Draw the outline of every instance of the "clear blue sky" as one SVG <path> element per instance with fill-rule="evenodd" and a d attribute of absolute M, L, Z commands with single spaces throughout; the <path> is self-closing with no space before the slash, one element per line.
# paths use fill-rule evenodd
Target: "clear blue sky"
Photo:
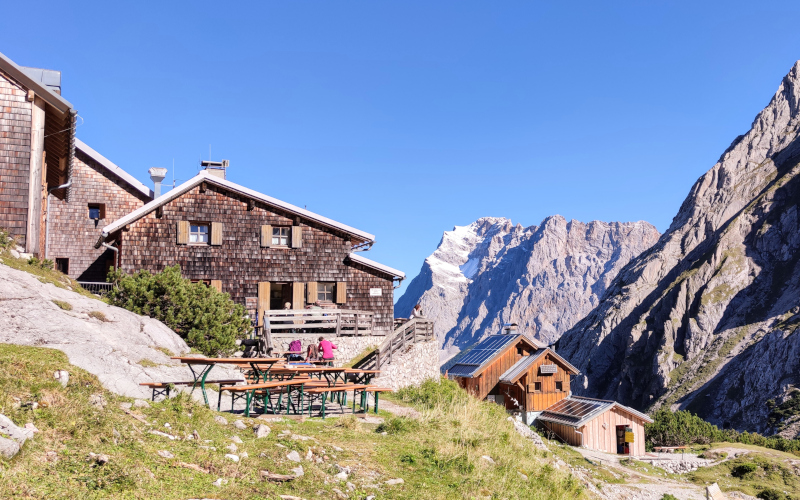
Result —
<path fill-rule="evenodd" d="M 229 179 L 375 234 L 378 242 L 367 256 L 415 275 L 445 231 L 484 216 L 505 216 L 528 227 L 555 213 L 580 220 L 646 220 L 665 231 L 694 181 L 713 165 L 732 140 L 746 130 L 800 54 L 800 5 L 796 2 L 498 2 L 450 1 L 203 2 L 58 2 L 38 2 L 33 11 L 20 4 L 0 16 L 0 50 L 19 64 L 62 70 L 64 96 L 74 104 L 85 121 L 77 133 L 81 139 L 149 185 L 147 168 L 176 166 L 176 177 L 183 181 L 196 173 L 200 158 L 230 159 Z"/>

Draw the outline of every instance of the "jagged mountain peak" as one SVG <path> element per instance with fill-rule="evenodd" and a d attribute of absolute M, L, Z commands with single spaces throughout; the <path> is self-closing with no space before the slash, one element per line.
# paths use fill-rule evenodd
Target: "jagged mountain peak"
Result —
<path fill-rule="evenodd" d="M 625 267 L 594 309 L 559 340 L 559 350 L 584 372 L 585 378 L 572 389 L 596 397 L 612 398 L 641 409 L 667 407 L 688 409 L 719 425 L 769 433 L 767 399 L 784 400 L 793 386 L 800 385 L 800 336 L 793 334 L 800 324 L 800 111 L 800 62 L 795 63 L 766 107 L 754 119 L 750 130 L 734 140 L 717 163 L 694 184 L 669 228 L 656 245 Z"/>
<path fill-rule="evenodd" d="M 594 306 L 598 297 L 621 267 L 656 241 L 660 235 L 654 226 L 644 222 L 618 223 L 569 221 L 561 215 L 547 216 L 538 226 L 524 227 L 505 218 L 485 217 L 465 226 L 456 226 L 453 231 L 446 231 L 438 247 L 426 260 L 419 275 L 414 278 L 396 306 L 396 314 L 405 316 L 417 302 L 421 303 L 426 314 L 436 320 L 436 331 L 443 348 L 442 359 L 446 359 L 487 334 L 496 332 L 504 322 L 517 322 L 529 335 L 550 343 Z"/>

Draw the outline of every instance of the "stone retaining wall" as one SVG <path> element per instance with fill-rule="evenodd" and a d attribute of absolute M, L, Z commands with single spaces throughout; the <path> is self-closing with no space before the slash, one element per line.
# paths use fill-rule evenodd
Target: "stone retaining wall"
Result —
<path fill-rule="evenodd" d="M 373 381 L 373 385 L 392 388 L 396 390 L 408 386 L 416 386 L 430 378 L 438 379 L 440 375 L 439 364 L 439 352 L 438 341 L 434 340 L 414 344 L 407 348 L 404 353 L 394 352 L 392 363 L 383 366 L 381 375 Z"/>
<path fill-rule="evenodd" d="M 287 351 L 291 342 L 296 339 L 301 340 L 303 356 L 304 357 L 309 344 L 317 344 L 320 336 L 325 337 L 338 347 L 334 352 L 335 357 L 334 366 L 342 366 L 348 364 L 350 361 L 370 347 L 374 348 L 380 345 L 386 338 L 385 336 L 343 336 L 311 334 L 307 334 L 277 335 L 273 334 L 272 340 L 276 351 Z"/>

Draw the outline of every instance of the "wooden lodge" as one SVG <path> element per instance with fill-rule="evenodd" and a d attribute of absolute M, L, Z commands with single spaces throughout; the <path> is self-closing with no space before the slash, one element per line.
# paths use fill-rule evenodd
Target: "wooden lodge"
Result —
<path fill-rule="evenodd" d="M 519 412 L 524 422 L 529 425 L 535 424 L 569 444 L 606 452 L 644 456 L 644 424 L 653 421 L 646 415 L 615 402 L 572 396 L 570 378 L 580 371 L 549 347 L 544 346 L 520 334 L 508 333 L 503 335 L 490 335 L 459 357 L 447 371 L 447 375 L 457 381 L 459 385 L 480 399 L 487 399 L 502 405 L 511 412 Z"/>
<path fill-rule="evenodd" d="M 393 331 L 393 291 L 396 283 L 405 278 L 403 273 L 364 257 L 361 251 L 369 249 L 375 239 L 373 235 L 281 201 L 226 180 L 219 172 L 206 169 L 190 180 L 103 228 L 95 247 L 106 245 L 115 248 L 116 266 L 127 272 L 146 270 L 157 273 L 170 265 L 179 264 L 184 278 L 206 283 L 228 294 L 262 322 L 266 311 L 282 310 L 288 304 L 298 317 L 309 314 L 305 307 L 315 303 L 346 319 L 352 332 L 354 322 L 360 322 L 353 333 L 383 335 Z"/>
<path fill-rule="evenodd" d="M 12 237 L 29 253 L 43 258 L 47 239 L 47 221 L 48 201 L 54 199 L 66 200 L 72 192 L 68 183 L 73 162 L 75 137 L 75 120 L 78 113 L 71 104 L 61 96 L 61 72 L 19 66 L 0 52 L 0 227 L 9 231 Z"/>

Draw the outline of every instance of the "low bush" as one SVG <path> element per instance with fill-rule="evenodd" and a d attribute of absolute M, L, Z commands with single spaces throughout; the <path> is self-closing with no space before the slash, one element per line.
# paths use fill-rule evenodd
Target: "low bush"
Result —
<path fill-rule="evenodd" d="M 230 296 L 202 283 L 192 283 L 181 276 L 180 267 L 176 264 L 155 275 L 145 270 L 130 275 L 118 270 L 112 270 L 107 279 L 115 285 L 107 297 L 109 303 L 142 315 L 146 315 L 160 320 L 186 340 L 188 345 L 209 356 L 231 354 L 236 348 L 236 340 L 245 337 L 251 330 L 250 320 L 246 317 L 244 307 L 233 302 Z"/>
<path fill-rule="evenodd" d="M 800 440 L 794 439 L 786 439 L 780 436 L 766 437 L 757 433 L 741 432 L 731 429 L 720 429 L 716 426 L 687 411 L 679 411 L 675 412 L 665 409 L 661 409 L 652 416 L 654 423 L 645 425 L 646 447 L 651 450 L 655 446 L 682 446 L 694 444 L 708 444 L 712 442 L 730 442 L 754 445 L 786 452 L 800 452 Z"/>
<path fill-rule="evenodd" d="M 71 304 L 69 302 L 57 300 L 52 300 L 53 303 L 63 310 L 67 311 L 71 311 L 73 308 Z"/>
<path fill-rule="evenodd" d="M 758 469 L 758 465 L 754 463 L 744 463 L 734 467 L 731 472 L 731 475 L 738 478 L 742 478 L 757 471 Z"/>
<path fill-rule="evenodd" d="M 109 321 L 103 312 L 99 311 L 92 311 L 88 313 L 89 316 L 103 322 L 107 322 Z"/>
<path fill-rule="evenodd" d="M 781 491 L 771 488 L 767 488 L 759 493 L 758 492 L 757 498 L 764 500 L 784 500 L 787 498 Z"/>
<path fill-rule="evenodd" d="M 35 256 L 31 256 L 28 261 L 28 264 L 33 267 L 37 267 L 41 269 L 52 270 L 54 269 L 54 263 L 52 260 L 48 259 L 41 260 Z"/>

